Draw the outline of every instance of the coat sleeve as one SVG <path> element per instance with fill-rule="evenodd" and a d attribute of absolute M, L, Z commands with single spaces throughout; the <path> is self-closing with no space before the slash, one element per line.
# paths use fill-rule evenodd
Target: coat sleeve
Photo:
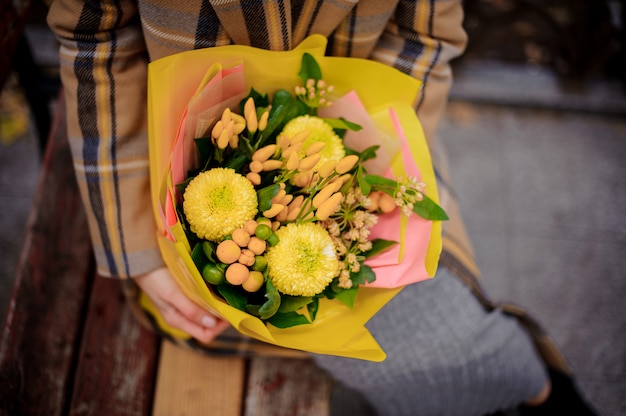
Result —
<path fill-rule="evenodd" d="M 112 1 L 102 0 L 56 0 L 51 5 L 48 16 L 48 23 L 60 42 L 61 78 L 66 98 L 68 131 L 77 179 L 88 218 L 98 271 L 101 275 L 124 278 L 147 272 L 163 264 L 156 240 L 156 227 L 150 203 L 150 197 L 146 109 L 147 55 L 135 3 L 127 0 Z"/>
<path fill-rule="evenodd" d="M 462 4 L 460 0 L 400 0 L 391 19 L 372 54 L 373 59 L 394 67 L 422 81 L 423 87 L 415 105 L 427 139 L 432 144 L 437 126 L 445 109 L 452 80 L 450 61 L 461 54 L 466 49 L 467 37 L 462 25 L 463 19 Z"/>
<path fill-rule="evenodd" d="M 392 18 L 385 29 L 373 53 L 373 59 L 392 66 L 422 81 L 423 85 L 415 104 L 417 112 L 430 148 L 438 183 L 437 187 L 440 203 L 450 217 L 443 225 L 443 248 L 440 264 L 445 265 L 467 281 L 475 282 L 480 272 L 474 260 L 474 252 L 463 221 L 448 172 L 445 150 L 437 138 L 437 129 L 445 110 L 452 81 L 450 61 L 463 53 L 467 43 L 467 37 L 463 27 L 463 8 L 460 0 L 400 0 Z"/>

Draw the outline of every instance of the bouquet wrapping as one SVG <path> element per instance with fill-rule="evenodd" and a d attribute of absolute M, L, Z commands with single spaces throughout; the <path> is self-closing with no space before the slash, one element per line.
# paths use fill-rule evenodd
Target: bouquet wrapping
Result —
<path fill-rule="evenodd" d="M 325 82 L 334 86 L 333 96 L 337 97 L 332 106 L 320 108 L 319 118 L 350 121 L 344 125 L 359 125 L 358 129 L 347 129 L 342 139 L 345 146 L 359 153 L 377 145 L 376 157 L 362 162 L 368 173 L 390 179 L 412 176 L 424 184 L 429 201 L 437 202 L 436 182 L 425 138 L 412 106 L 420 86 L 418 81 L 382 64 L 366 60 L 325 56 L 326 38 L 314 34 L 292 51 L 277 52 L 236 45 L 184 52 L 152 62 L 149 66 L 148 98 L 151 188 L 160 248 L 165 262 L 186 295 L 200 305 L 225 319 L 242 334 L 278 346 L 316 353 L 379 361 L 385 359 L 385 354 L 365 326 L 366 322 L 405 286 L 434 276 L 441 248 L 441 223 L 415 215 L 405 216 L 400 209 L 378 215 L 378 220 L 371 230 L 370 238 L 398 242 L 362 262 L 376 275 L 360 286 L 356 295 L 349 303 L 323 297 L 316 299 L 315 317 L 305 324 L 285 327 L 277 326 L 228 303 L 221 294 L 205 281 L 196 259 L 199 246 L 189 239 L 189 226 L 181 216 L 182 194 L 179 185 L 189 179 L 190 172 L 197 171 L 199 162 L 197 138 L 208 134 L 227 108 L 234 110 L 252 91 L 270 96 L 280 90 L 294 91 L 302 82 L 301 75 L 304 54 L 310 55 L 319 66 Z M 182 338 L 189 336 L 166 325 L 145 295 L 141 303 L 154 314 L 161 327 L 174 336 Z"/>

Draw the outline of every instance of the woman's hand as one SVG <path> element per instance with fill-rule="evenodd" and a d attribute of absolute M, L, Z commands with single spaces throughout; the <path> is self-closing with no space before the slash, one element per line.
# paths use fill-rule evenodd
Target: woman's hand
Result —
<path fill-rule="evenodd" d="M 136 282 L 150 299 L 161 313 L 166 323 L 187 333 L 202 343 L 208 343 L 228 327 L 229 323 L 218 318 L 189 299 L 182 291 L 169 270 L 165 268 L 160 268 L 134 278 Z"/>

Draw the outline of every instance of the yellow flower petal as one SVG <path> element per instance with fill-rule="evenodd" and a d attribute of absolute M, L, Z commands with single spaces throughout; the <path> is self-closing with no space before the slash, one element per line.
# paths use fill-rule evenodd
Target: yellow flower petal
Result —
<path fill-rule="evenodd" d="M 268 263 L 269 277 L 277 290 L 287 295 L 300 296 L 312 296 L 322 292 L 335 276 L 338 269 L 338 261 L 332 239 L 325 229 L 314 223 L 297 224 L 293 223 L 278 229 L 276 233 L 280 242 L 266 251 L 266 258 Z"/>
<path fill-rule="evenodd" d="M 183 209 L 192 231 L 200 238 L 213 241 L 220 241 L 225 237 L 229 235 L 236 229 L 241 227 L 249 220 L 254 218 L 258 211 L 257 195 L 251 182 L 243 176 L 228 168 L 215 168 L 198 174 L 188 185 L 184 194 Z"/>
<path fill-rule="evenodd" d="M 303 131 L 311 132 L 304 142 L 300 154 L 301 158 L 306 156 L 305 152 L 309 146 L 316 142 L 322 142 L 326 145 L 320 151 L 321 158 L 317 166 L 320 166 L 330 160 L 338 161 L 345 156 L 345 149 L 341 138 L 335 134 L 331 126 L 322 119 L 314 116 L 304 115 L 293 119 L 286 124 L 282 132 L 289 137 L 293 137 Z"/>

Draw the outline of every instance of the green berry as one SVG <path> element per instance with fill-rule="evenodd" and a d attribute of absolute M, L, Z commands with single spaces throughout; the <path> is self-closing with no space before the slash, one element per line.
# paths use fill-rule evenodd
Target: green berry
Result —
<path fill-rule="evenodd" d="M 202 275 L 206 282 L 210 284 L 217 285 L 222 284 L 225 280 L 225 275 L 223 270 L 222 270 L 216 265 L 212 263 L 208 263 L 203 267 L 202 271 Z"/>

